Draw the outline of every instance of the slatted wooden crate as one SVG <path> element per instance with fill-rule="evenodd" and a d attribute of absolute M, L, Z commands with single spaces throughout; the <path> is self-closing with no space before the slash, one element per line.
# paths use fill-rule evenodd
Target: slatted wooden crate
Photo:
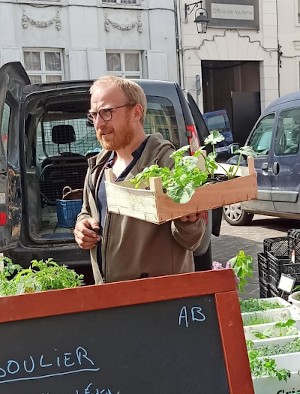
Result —
<path fill-rule="evenodd" d="M 176 203 L 163 192 L 162 186 L 160 178 L 152 178 L 150 181 L 150 190 L 140 189 L 135 189 L 133 185 L 128 181 L 114 183 L 111 169 L 106 171 L 106 189 L 108 210 L 115 213 L 125 215 L 157 224 L 159 224 L 193 213 L 220 207 L 227 205 L 257 198 L 257 182 L 253 158 L 248 160 L 248 174 L 230 180 L 207 184 L 196 189 L 194 194 L 189 202 L 184 204 Z"/>

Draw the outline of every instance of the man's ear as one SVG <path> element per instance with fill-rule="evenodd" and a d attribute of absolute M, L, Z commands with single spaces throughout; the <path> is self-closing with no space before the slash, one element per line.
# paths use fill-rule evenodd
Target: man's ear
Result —
<path fill-rule="evenodd" d="M 133 109 L 133 112 L 134 118 L 140 121 L 142 121 L 143 117 L 143 108 L 140 104 L 136 104 Z"/>

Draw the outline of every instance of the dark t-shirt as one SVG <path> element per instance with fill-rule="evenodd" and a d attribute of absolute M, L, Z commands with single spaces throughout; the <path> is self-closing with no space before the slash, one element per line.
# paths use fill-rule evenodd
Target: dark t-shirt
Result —
<path fill-rule="evenodd" d="M 107 213 L 107 202 L 105 186 L 105 180 L 103 175 L 102 175 L 99 186 L 98 195 L 98 207 L 100 215 L 100 236 L 103 232 Z M 149 135 L 133 153 L 132 152 L 133 159 L 116 180 L 116 182 L 124 180 L 130 171 L 134 166 L 142 154 L 148 141 Z M 115 152 L 112 152 L 103 169 L 112 168 L 114 162 Z M 103 265 L 99 263 L 102 261 L 101 254 L 101 241 L 99 243 L 97 254 L 99 267 Z M 105 273 L 104 267 L 102 267 L 102 275 L 104 271 Z M 101 173 L 104 174 L 104 172 Z"/>

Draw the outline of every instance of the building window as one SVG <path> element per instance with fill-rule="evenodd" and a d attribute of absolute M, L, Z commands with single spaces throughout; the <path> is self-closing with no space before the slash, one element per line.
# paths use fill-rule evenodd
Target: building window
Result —
<path fill-rule="evenodd" d="M 63 80 L 63 75 L 62 54 L 60 50 L 40 49 L 24 49 L 23 51 L 24 65 L 27 72 L 32 83 L 36 83 L 55 82 Z"/>
<path fill-rule="evenodd" d="M 133 5 L 140 5 L 140 0 L 102 0 L 102 3 L 107 4 L 116 4 Z"/>
<path fill-rule="evenodd" d="M 137 52 L 106 52 L 106 59 L 107 71 L 109 74 L 121 76 L 125 78 L 140 79 L 142 76 L 141 57 L 141 53 Z"/>

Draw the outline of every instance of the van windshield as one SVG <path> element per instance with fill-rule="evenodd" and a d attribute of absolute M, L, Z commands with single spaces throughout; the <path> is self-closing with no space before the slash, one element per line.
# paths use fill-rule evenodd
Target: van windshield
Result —
<path fill-rule="evenodd" d="M 272 140 L 272 135 L 275 119 L 275 114 L 270 114 L 265 117 L 259 121 L 252 133 L 250 137 L 249 141 L 247 145 L 251 146 L 254 151 L 257 155 L 265 155 L 269 152 Z"/>

